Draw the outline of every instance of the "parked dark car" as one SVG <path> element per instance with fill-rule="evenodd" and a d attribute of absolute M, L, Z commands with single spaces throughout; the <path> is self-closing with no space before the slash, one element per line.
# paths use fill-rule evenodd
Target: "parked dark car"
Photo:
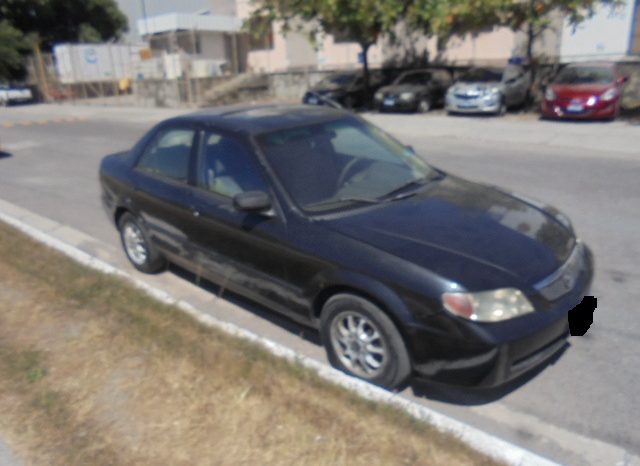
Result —
<path fill-rule="evenodd" d="M 446 95 L 446 110 L 450 113 L 479 113 L 499 115 L 504 115 L 508 109 L 524 105 L 528 98 L 532 80 L 530 71 L 521 66 L 511 64 L 505 67 L 487 67 L 473 68 L 463 73 L 449 89 Z"/>
<path fill-rule="evenodd" d="M 542 115 L 547 118 L 596 119 L 614 119 L 619 115 L 621 98 L 623 87 L 628 78 L 622 75 L 617 68 L 614 62 L 587 62 L 581 63 L 569 64 L 561 70 L 549 86 L 547 86 L 542 104 Z"/>
<path fill-rule="evenodd" d="M 408 71 L 399 76 L 391 85 L 382 87 L 375 93 L 374 100 L 375 108 L 380 111 L 408 111 L 426 113 L 436 106 L 443 106 L 445 94 L 452 81 L 450 73 L 444 70 L 425 70 Z"/>
<path fill-rule="evenodd" d="M 371 70 L 369 78 L 369 88 L 366 87 L 362 71 L 347 71 L 335 73 L 328 76 L 312 87 L 304 94 L 302 101 L 304 104 L 319 105 L 330 105 L 331 102 L 336 102 L 341 106 L 348 109 L 366 108 L 370 107 L 373 95 L 379 87 L 389 82 L 387 79 L 387 74 L 379 70 Z"/>
<path fill-rule="evenodd" d="M 592 278 L 592 255 L 576 236 L 567 217 L 554 208 L 487 185 L 468 181 L 428 165 L 413 151 L 367 121 L 345 111 L 316 106 L 225 107 L 167 120 L 154 127 L 129 151 L 104 157 L 100 169 L 102 200 L 109 217 L 120 231 L 123 247 L 131 263 L 142 272 L 159 272 L 170 261 L 319 331 L 332 364 L 348 373 L 387 387 L 396 387 L 413 375 L 445 383 L 472 386 L 499 385 L 541 364 L 566 344 L 569 310 L 583 299 Z"/>

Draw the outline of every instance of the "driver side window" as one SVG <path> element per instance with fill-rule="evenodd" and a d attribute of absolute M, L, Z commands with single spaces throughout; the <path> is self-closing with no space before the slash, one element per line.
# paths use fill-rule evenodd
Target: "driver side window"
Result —
<path fill-rule="evenodd" d="M 253 190 L 268 191 L 267 185 L 256 166 L 252 154 L 240 143 L 231 137 L 213 132 L 209 132 L 205 136 L 200 156 L 198 182 L 200 187 L 207 190 L 226 197 L 231 198 L 240 193 Z"/>

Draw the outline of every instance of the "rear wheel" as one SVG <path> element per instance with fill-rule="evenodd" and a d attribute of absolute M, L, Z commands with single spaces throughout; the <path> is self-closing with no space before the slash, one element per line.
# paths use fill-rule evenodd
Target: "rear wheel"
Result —
<path fill-rule="evenodd" d="M 406 381 L 412 371 L 408 352 L 399 331 L 389 317 L 377 306 L 368 300 L 352 294 L 338 294 L 328 300 L 322 309 L 321 328 L 322 338 L 329 360 L 333 366 L 353 376 L 390 389 L 396 388 Z"/>
<path fill-rule="evenodd" d="M 166 261 L 155 249 L 151 244 L 138 219 L 131 214 L 127 212 L 120 219 L 118 223 L 122 244 L 128 259 L 135 268 L 146 273 L 156 273 L 162 270 L 166 267 Z"/>

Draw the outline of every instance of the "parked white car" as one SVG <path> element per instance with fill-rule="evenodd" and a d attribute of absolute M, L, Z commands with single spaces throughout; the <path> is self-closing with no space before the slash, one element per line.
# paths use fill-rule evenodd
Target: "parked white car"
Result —
<path fill-rule="evenodd" d="M 11 86 L 4 84 L 0 84 L 0 106 L 5 106 L 12 103 L 20 103 L 29 101 L 33 99 L 32 93 L 30 89 L 25 87 L 19 87 Z"/>
<path fill-rule="evenodd" d="M 487 113 L 501 115 L 505 113 L 507 109 L 524 104 L 528 97 L 528 91 L 531 85 L 531 73 L 520 66 L 511 65 L 501 68 L 471 68 L 456 80 L 455 84 L 448 89 L 445 101 L 445 107 L 448 113 Z"/>

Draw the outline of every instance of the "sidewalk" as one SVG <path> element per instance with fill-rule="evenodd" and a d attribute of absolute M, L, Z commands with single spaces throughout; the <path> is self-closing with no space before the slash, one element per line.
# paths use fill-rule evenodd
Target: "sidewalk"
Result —
<path fill-rule="evenodd" d="M 0 466 L 20 466 L 23 464 L 18 461 L 2 438 L 0 436 Z"/>

